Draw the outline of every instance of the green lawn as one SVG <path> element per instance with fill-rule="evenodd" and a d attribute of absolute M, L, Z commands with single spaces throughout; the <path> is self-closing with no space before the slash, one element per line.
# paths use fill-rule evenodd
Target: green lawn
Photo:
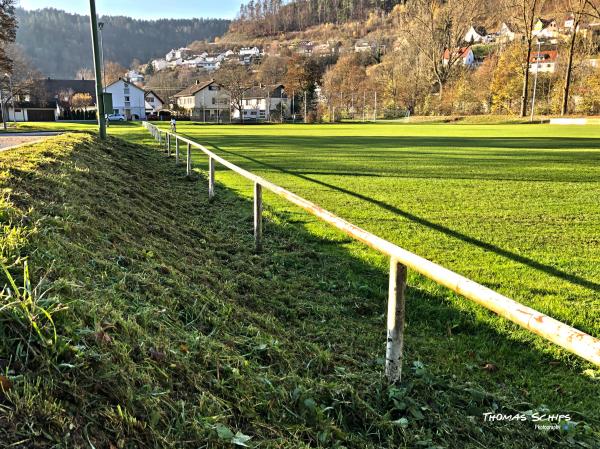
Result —
<path fill-rule="evenodd" d="M 595 336 L 600 335 L 600 127 L 533 125 L 369 125 L 205 126 L 179 122 L 179 132 L 197 140 L 233 162 L 312 201 L 371 232 Z M 548 385 L 516 375 L 512 381 L 540 394 L 540 401 L 586 402 L 584 391 L 599 393 L 598 382 L 589 382 L 581 372 L 591 367 L 483 310 L 413 274 L 408 280 L 414 292 L 442 297 L 439 301 L 425 301 L 417 297 L 409 299 L 408 347 L 429 363 L 439 365 L 442 358 L 469 370 L 473 350 L 479 361 L 489 361 L 500 366 L 515 363 L 518 370 L 532 362 L 543 373 L 549 360 L 559 359 L 574 370 L 575 381 L 582 389 L 566 399 L 560 387 L 556 393 L 548 392 Z M 352 242 L 280 199 L 268 194 L 265 200 L 273 212 L 287 220 L 300 223 L 319 237 L 335 241 L 366 264 L 386 270 L 387 261 L 362 245 Z M 236 174 L 218 167 L 217 180 L 245 196 L 251 195 L 251 185 Z M 206 157 L 196 153 L 193 160 L 199 168 L 206 168 Z M 516 341 L 535 346 L 535 359 L 531 360 L 532 354 Z M 551 384 L 557 380 L 548 374 Z"/>

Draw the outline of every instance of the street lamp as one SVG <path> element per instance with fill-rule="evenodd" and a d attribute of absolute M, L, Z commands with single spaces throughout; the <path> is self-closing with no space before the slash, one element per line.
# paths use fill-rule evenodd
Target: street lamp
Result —
<path fill-rule="evenodd" d="M 540 68 L 540 58 L 541 46 L 541 42 L 538 40 L 537 44 L 538 48 L 536 60 L 536 67 L 534 83 L 532 100 L 531 115 L 530 121 L 533 122 L 535 109 L 536 92 L 537 88 L 538 75 Z M 527 67 L 527 70 L 529 70 L 529 67 Z"/>
<path fill-rule="evenodd" d="M 99 22 L 98 25 L 100 40 L 100 48 L 101 60 L 103 76 L 104 84 L 104 92 L 106 92 L 106 81 L 105 68 L 105 64 L 103 48 L 103 35 L 102 31 L 104 26 L 104 22 Z"/>

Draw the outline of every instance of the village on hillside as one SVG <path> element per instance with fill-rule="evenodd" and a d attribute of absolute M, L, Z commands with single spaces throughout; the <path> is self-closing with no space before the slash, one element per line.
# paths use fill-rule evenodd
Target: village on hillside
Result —
<path fill-rule="evenodd" d="M 406 40 L 394 46 L 374 39 L 362 38 L 351 41 L 331 40 L 320 42 L 303 40 L 259 46 L 241 47 L 224 43 L 205 43 L 200 51 L 185 47 L 170 50 L 163 58 L 157 58 L 128 70 L 114 63 L 106 62 L 109 73 L 105 80 L 104 93 L 110 95 L 109 120 L 167 119 L 171 117 L 209 122 L 256 121 L 284 121 L 395 118 L 415 114 L 477 114 L 514 112 L 520 94 L 514 80 L 523 74 L 506 72 L 510 68 L 518 70 L 514 54 L 518 46 L 527 39 L 531 39 L 528 72 L 535 77 L 539 109 L 535 112 L 542 115 L 556 114 L 556 92 L 559 80 L 569 60 L 569 42 L 587 47 L 585 54 L 573 62 L 578 78 L 588 84 L 587 93 L 592 92 L 585 77 L 594 78 L 600 65 L 600 58 L 594 51 L 600 39 L 600 22 L 576 20 L 572 13 L 561 19 L 537 17 L 529 33 L 520 32 L 519 27 L 508 21 L 501 22 L 494 31 L 472 24 L 456 47 L 444 49 L 434 67 L 445 76 L 443 102 L 441 81 L 427 85 L 426 77 L 400 71 L 401 83 L 415 83 L 409 95 L 401 86 L 389 87 L 397 82 L 390 73 L 398 70 L 406 51 Z M 90 119 L 94 117 L 95 99 L 94 82 L 88 71 L 82 71 L 79 79 L 72 80 L 43 78 L 24 83 L 5 106 L 7 119 L 17 121 Z M 585 113 L 598 113 L 598 100 L 583 97 L 575 91 L 572 97 L 573 109 Z M 246 69 L 238 73 L 237 99 L 220 79 L 225 71 L 230 71 L 237 65 Z M 309 60 L 318 74 L 296 73 Z M 353 73 L 343 80 L 334 74 L 338 68 Z M 468 104 L 464 103 L 465 90 L 472 94 Z M 438 102 L 437 110 L 422 105 Z M 511 86 L 514 92 L 499 92 Z M 481 81 L 490 85 L 482 90 Z"/>

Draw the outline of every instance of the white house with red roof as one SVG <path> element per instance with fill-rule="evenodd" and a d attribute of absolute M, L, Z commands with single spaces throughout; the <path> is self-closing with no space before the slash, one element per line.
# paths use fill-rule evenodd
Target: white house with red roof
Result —
<path fill-rule="evenodd" d="M 529 64 L 529 69 L 530 73 L 555 73 L 557 69 L 558 54 L 557 50 L 543 50 L 538 53 L 537 51 L 532 52 Z"/>
<path fill-rule="evenodd" d="M 447 65 L 451 63 L 451 61 L 453 65 L 455 61 L 462 60 L 464 66 L 471 67 L 475 66 L 475 57 L 471 47 L 463 47 L 454 49 L 451 54 L 450 49 L 446 49 L 443 56 L 443 64 Z"/>

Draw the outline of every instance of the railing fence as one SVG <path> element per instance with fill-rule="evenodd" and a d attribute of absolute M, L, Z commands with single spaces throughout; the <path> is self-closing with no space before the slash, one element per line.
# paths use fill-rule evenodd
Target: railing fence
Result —
<path fill-rule="evenodd" d="M 254 228 L 255 248 L 258 252 L 262 249 L 263 233 L 262 213 L 263 207 L 263 188 L 268 190 L 282 197 L 355 239 L 390 257 L 387 323 L 386 363 L 385 372 L 389 383 L 396 383 L 401 381 L 405 316 L 405 293 L 408 267 L 424 276 L 473 301 L 507 319 L 600 367 L 600 340 L 500 294 L 486 287 L 406 250 L 367 231 L 354 225 L 313 203 L 242 168 L 237 166 L 207 149 L 203 145 L 172 132 L 164 132 L 149 122 L 142 122 L 144 126 L 162 147 L 164 134 L 165 149 L 170 156 L 171 137 L 175 139 L 176 153 L 176 163 L 179 163 L 179 141 L 187 144 L 186 172 L 188 176 L 192 173 L 191 147 L 199 149 L 208 156 L 208 190 L 210 200 L 215 196 L 215 163 L 216 161 L 254 183 Z"/>

